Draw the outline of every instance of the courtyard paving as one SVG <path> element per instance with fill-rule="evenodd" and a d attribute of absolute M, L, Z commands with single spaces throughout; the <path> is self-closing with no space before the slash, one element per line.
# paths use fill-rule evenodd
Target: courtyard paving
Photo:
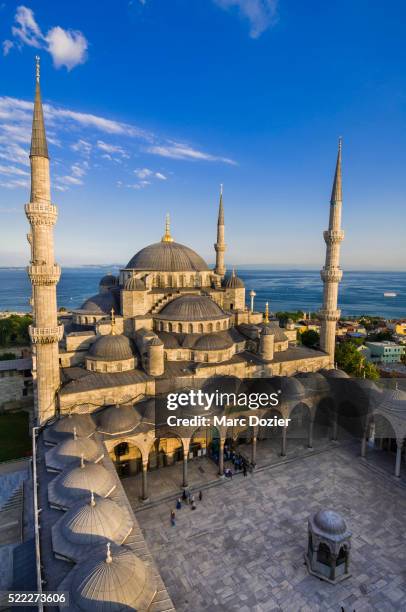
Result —
<path fill-rule="evenodd" d="M 272 610 L 286 612 L 344 612 L 378 610 L 384 612 L 406 610 L 406 488 L 388 473 L 381 473 L 359 458 L 353 447 L 331 446 L 329 450 L 308 455 L 279 466 L 274 466 L 244 477 L 239 476 L 219 486 L 203 489 L 203 501 L 198 503 L 195 512 L 186 506 L 176 513 L 176 527 L 171 526 L 169 516 L 174 502 L 168 501 L 137 512 L 137 518 L 177 610 L 259 612 Z M 308 574 L 303 559 L 307 541 L 307 517 L 325 506 L 340 511 L 353 533 L 351 565 L 352 576 L 338 585 L 330 585 Z"/>

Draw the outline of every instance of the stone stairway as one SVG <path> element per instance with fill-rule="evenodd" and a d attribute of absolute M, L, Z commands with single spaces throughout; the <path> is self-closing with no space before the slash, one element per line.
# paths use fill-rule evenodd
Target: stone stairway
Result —
<path fill-rule="evenodd" d="M 180 297 L 181 293 L 178 289 L 178 291 L 167 294 L 164 297 L 157 301 L 155 305 L 151 308 L 150 312 L 151 314 L 155 314 L 159 312 L 165 305 L 175 297 Z"/>

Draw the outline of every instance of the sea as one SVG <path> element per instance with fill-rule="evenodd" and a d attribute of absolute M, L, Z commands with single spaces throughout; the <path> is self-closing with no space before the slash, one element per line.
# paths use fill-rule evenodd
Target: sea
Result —
<path fill-rule="evenodd" d="M 238 274 L 244 281 L 246 286 L 247 304 L 249 303 L 249 293 L 252 288 L 256 293 L 254 306 L 256 310 L 263 310 L 268 300 L 271 312 L 303 310 L 307 312 L 316 312 L 322 303 L 322 284 L 319 271 L 313 270 L 282 270 L 263 268 L 239 269 Z M 358 316 L 364 314 L 374 315 L 390 318 L 406 317 L 406 272 L 345 271 L 339 290 L 339 306 L 344 316 Z M 104 267 L 91 266 L 75 268 L 64 268 L 57 288 L 58 300 L 58 307 L 64 307 L 68 309 L 79 308 L 86 299 L 98 292 L 98 283 L 101 277 L 108 272 L 118 273 L 119 267 Z M 24 268 L 0 268 L 0 311 L 29 312 L 30 284 Z M 385 292 L 395 293 L 396 297 L 384 297 Z"/>

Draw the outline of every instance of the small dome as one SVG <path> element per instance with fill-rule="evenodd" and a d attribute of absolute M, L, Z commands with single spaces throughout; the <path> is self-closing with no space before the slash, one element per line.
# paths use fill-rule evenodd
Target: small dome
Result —
<path fill-rule="evenodd" d="M 231 274 L 223 280 L 222 286 L 225 288 L 230 288 L 234 289 L 239 288 L 245 288 L 245 285 L 242 279 L 237 276 L 236 275 L 234 269 Z"/>
<path fill-rule="evenodd" d="M 305 397 L 306 393 L 305 389 L 301 382 L 297 378 L 293 377 L 280 376 L 276 376 L 271 378 L 271 383 L 276 389 L 281 390 L 280 399 L 282 401 L 297 401 Z"/>
<path fill-rule="evenodd" d="M 46 461 L 47 467 L 52 467 L 54 466 L 61 469 L 79 461 L 82 455 L 86 461 L 93 462 L 100 458 L 103 454 L 99 449 L 97 444 L 92 438 L 80 437 L 82 438 L 72 437 L 63 441 L 55 447 L 49 450 L 46 454 Z"/>
<path fill-rule="evenodd" d="M 295 378 L 299 379 L 302 384 L 308 389 L 316 393 L 323 393 L 329 391 L 329 386 L 328 382 L 324 376 L 319 372 L 298 372 L 295 376 Z"/>
<path fill-rule="evenodd" d="M 59 418 L 56 422 L 52 424 L 50 428 L 53 434 L 62 439 L 63 438 L 68 436 L 72 437 L 75 430 L 78 437 L 89 437 L 95 430 L 95 425 L 90 415 L 88 414 L 80 414 L 75 413 Z"/>
<path fill-rule="evenodd" d="M 105 287 L 107 288 L 116 286 L 118 284 L 118 280 L 117 277 L 110 273 L 102 277 L 99 283 L 99 287 Z"/>
<path fill-rule="evenodd" d="M 108 540 L 122 544 L 122 538 L 123 526 L 127 521 L 127 516 L 121 507 L 111 499 L 105 498 L 95 498 L 89 497 L 88 503 L 76 505 L 66 512 L 61 521 L 60 527 L 62 535 L 71 543 L 77 545 L 96 545 Z M 128 536 L 128 527 L 126 530 Z"/>
<path fill-rule="evenodd" d="M 93 463 L 84 463 L 72 469 L 66 473 L 61 474 L 58 488 L 62 495 L 67 494 L 73 498 L 79 499 L 84 496 L 89 497 L 92 490 L 98 496 L 105 497 L 114 489 L 116 485 L 114 476 L 102 465 Z"/>
<path fill-rule="evenodd" d="M 159 313 L 156 317 L 160 319 L 186 321 L 195 321 L 225 318 L 227 317 L 226 313 L 208 296 L 190 294 L 186 294 L 169 302 Z"/>
<path fill-rule="evenodd" d="M 322 532 L 331 536 L 337 536 L 341 535 L 345 533 L 347 529 L 346 524 L 344 520 L 340 514 L 332 510 L 324 509 L 318 511 L 313 518 L 313 522 L 316 527 Z"/>
<path fill-rule="evenodd" d="M 292 318 L 288 318 L 286 322 L 286 323 L 290 325 L 294 324 L 294 322 Z"/>
<path fill-rule="evenodd" d="M 274 330 L 268 325 L 264 325 L 262 328 L 260 336 L 274 335 Z"/>
<path fill-rule="evenodd" d="M 233 346 L 233 342 L 227 335 L 213 333 L 211 334 L 207 334 L 201 337 L 196 341 L 194 345 L 194 349 L 199 350 L 222 350 L 227 349 Z"/>
<path fill-rule="evenodd" d="M 350 378 L 350 376 L 344 371 L 340 369 L 330 369 L 328 370 L 324 369 L 319 371 L 328 378 Z"/>
<path fill-rule="evenodd" d="M 99 419 L 99 431 L 106 434 L 113 435 L 126 433 L 133 430 L 140 422 L 141 418 L 131 405 L 124 405 L 111 406 L 103 410 Z"/>
<path fill-rule="evenodd" d="M 176 272 L 189 271 L 208 271 L 209 269 L 206 263 L 200 256 L 187 246 L 174 242 L 159 242 L 150 245 L 139 251 L 129 262 L 125 268 L 130 269 L 149 271 Z"/>
<path fill-rule="evenodd" d="M 124 290 L 129 291 L 145 291 L 146 289 L 145 283 L 140 279 L 135 277 L 131 277 L 125 282 L 124 289 Z"/>
<path fill-rule="evenodd" d="M 157 336 L 153 337 L 152 337 L 150 341 L 148 343 L 149 346 L 161 346 L 164 344 L 162 340 Z"/>
<path fill-rule="evenodd" d="M 271 321 L 268 324 L 264 323 L 260 324 L 260 328 L 262 332 L 265 327 L 267 327 L 272 332 L 275 337 L 275 342 L 284 342 L 288 341 L 288 339 L 283 330 L 279 325 L 277 322 Z"/>
<path fill-rule="evenodd" d="M 108 545 L 107 552 L 105 547 L 98 547 L 97 552 L 86 560 L 75 567 L 69 590 L 71 594 L 71 604 L 76 608 L 85 612 L 124 612 L 128 610 L 148 610 L 156 592 L 156 582 L 151 567 L 138 558 L 127 546 Z"/>
<path fill-rule="evenodd" d="M 134 355 L 132 344 L 130 338 L 120 334 L 120 335 L 109 334 L 105 335 L 99 336 L 91 346 L 88 354 L 90 358 L 108 361 L 118 361 L 131 359 Z"/>
<path fill-rule="evenodd" d="M 83 310 L 91 314 L 110 314 L 112 308 L 117 309 L 117 306 L 115 297 L 114 292 L 108 291 L 108 292 L 95 295 L 85 301 L 82 305 L 79 310 Z"/>

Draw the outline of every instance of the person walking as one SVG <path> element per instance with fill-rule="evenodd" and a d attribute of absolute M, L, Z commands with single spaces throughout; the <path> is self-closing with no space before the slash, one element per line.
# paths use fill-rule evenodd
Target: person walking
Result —
<path fill-rule="evenodd" d="M 203 501 L 202 500 L 203 495 L 201 489 L 199 492 L 199 501 Z"/>
<path fill-rule="evenodd" d="M 243 469 L 243 474 L 245 478 L 247 475 L 247 468 L 245 463 L 244 462 Z"/>
<path fill-rule="evenodd" d="M 178 498 L 176 504 L 176 509 L 179 510 L 180 510 L 182 506 L 181 499 L 182 498 Z"/>
<path fill-rule="evenodd" d="M 176 515 L 174 510 L 172 508 L 171 513 L 171 525 L 174 527 L 176 523 L 175 524 L 175 519 Z"/>

